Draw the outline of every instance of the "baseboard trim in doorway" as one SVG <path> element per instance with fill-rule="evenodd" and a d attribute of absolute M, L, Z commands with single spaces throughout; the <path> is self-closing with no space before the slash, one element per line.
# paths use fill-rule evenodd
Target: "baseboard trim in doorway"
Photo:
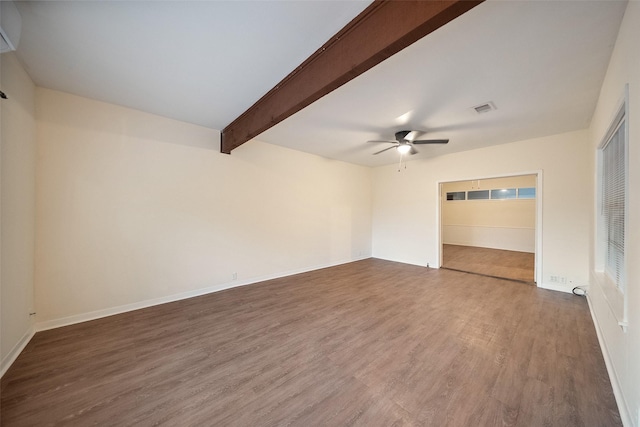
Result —
<path fill-rule="evenodd" d="M 469 274 L 497 279 L 510 281 L 514 282 L 521 283 L 532 286 L 536 286 L 536 282 L 531 282 L 518 279 L 509 278 L 492 275 L 485 274 L 481 273 L 467 271 L 448 267 L 442 266 L 441 269 L 459 272 Z"/>

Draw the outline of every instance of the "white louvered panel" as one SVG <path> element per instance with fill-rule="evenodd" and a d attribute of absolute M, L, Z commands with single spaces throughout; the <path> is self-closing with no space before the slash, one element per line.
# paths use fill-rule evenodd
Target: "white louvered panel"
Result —
<path fill-rule="evenodd" d="M 625 128 L 623 119 L 603 149 L 603 187 L 602 191 L 603 197 L 602 211 L 606 227 L 606 240 L 607 244 L 606 255 L 606 271 L 615 282 L 621 291 L 625 292 L 624 263 L 625 210 L 626 164 L 625 153 Z"/>

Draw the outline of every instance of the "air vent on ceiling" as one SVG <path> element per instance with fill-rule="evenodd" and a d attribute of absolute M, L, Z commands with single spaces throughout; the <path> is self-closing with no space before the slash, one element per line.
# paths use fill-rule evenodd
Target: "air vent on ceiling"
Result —
<path fill-rule="evenodd" d="M 472 107 L 478 114 L 483 114 L 497 109 L 493 103 L 494 102 L 488 102 Z"/>

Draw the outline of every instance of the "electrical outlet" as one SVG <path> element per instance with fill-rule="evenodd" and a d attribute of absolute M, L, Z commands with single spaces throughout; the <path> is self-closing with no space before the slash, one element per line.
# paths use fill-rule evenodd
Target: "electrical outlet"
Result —
<path fill-rule="evenodd" d="M 552 283 L 564 284 L 571 283 L 571 281 L 567 281 L 569 280 L 564 276 L 551 275 L 550 277 L 549 275 L 549 282 Z"/>
<path fill-rule="evenodd" d="M 232 275 L 232 280 L 237 280 L 237 272 L 234 272 Z"/>

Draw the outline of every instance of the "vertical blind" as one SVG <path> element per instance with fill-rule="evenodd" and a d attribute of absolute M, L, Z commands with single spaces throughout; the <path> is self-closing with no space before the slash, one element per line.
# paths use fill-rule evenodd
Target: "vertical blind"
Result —
<path fill-rule="evenodd" d="M 602 212 L 606 234 L 606 254 L 605 271 L 624 294 L 625 288 L 624 264 L 625 217 L 626 173 L 626 150 L 625 119 L 623 118 L 602 151 L 603 166 L 602 171 Z"/>

